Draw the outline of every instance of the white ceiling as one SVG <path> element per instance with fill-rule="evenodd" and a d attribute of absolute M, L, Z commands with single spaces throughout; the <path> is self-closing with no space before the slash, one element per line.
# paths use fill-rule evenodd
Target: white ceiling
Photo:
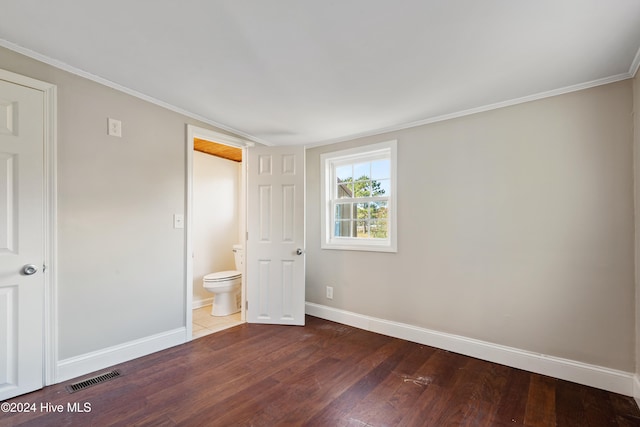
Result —
<path fill-rule="evenodd" d="M 273 145 L 322 143 L 382 132 L 631 77 L 640 62 L 640 0 L 159 0 L 55 0 L 0 0 L 0 44 L 78 73 L 129 90 L 257 141 Z"/>

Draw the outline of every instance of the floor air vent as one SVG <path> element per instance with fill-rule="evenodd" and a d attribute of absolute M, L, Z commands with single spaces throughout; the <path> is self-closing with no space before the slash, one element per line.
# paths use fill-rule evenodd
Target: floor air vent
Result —
<path fill-rule="evenodd" d="M 93 386 L 116 378 L 122 374 L 117 370 L 113 370 L 85 380 L 77 383 L 66 386 L 67 392 L 73 393 Z"/>

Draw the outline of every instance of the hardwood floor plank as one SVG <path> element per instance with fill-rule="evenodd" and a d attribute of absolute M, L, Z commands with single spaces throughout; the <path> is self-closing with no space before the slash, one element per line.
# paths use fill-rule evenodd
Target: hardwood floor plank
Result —
<path fill-rule="evenodd" d="M 524 425 L 534 427 L 556 426 L 556 383 L 558 380 L 548 377 L 536 374 L 532 374 L 529 386 L 526 410 L 525 415 Z"/>
<path fill-rule="evenodd" d="M 333 400 L 304 423 L 304 425 L 313 426 L 317 426 L 338 425 L 340 421 L 344 419 L 346 414 L 349 412 L 381 382 L 389 375 L 398 364 L 407 350 L 406 342 L 393 339 L 368 358 L 368 371 L 363 373 L 350 386 L 337 396 Z"/>
<path fill-rule="evenodd" d="M 586 393 L 585 388 L 581 388 L 573 387 L 570 383 L 559 381 L 556 386 L 556 418 L 558 425 L 570 427 L 583 427 L 592 425 L 585 415 L 584 402 Z"/>
<path fill-rule="evenodd" d="M 510 369 L 505 366 L 492 363 L 476 359 L 470 359 L 470 363 L 464 368 L 466 372 L 463 378 L 464 381 L 474 385 L 470 390 L 470 394 L 463 412 L 463 416 L 460 425 L 491 426 L 498 408 L 496 404 L 504 393 L 507 384 L 508 374 Z"/>
<path fill-rule="evenodd" d="M 429 358 L 428 363 L 423 366 L 421 373 L 422 378 L 428 379 L 429 384 L 421 395 L 417 407 L 403 418 L 400 425 L 405 426 L 414 426 L 435 425 L 436 419 L 448 410 L 444 407 L 447 398 L 453 391 L 456 380 L 456 376 L 468 360 L 466 357 L 453 353 L 447 352 L 443 350 L 437 350 L 435 354 Z"/>
<path fill-rule="evenodd" d="M 446 397 L 440 398 L 440 403 L 429 419 L 431 425 L 471 425 L 484 426 L 488 425 L 495 411 L 494 404 L 477 398 L 480 389 L 488 376 L 487 363 L 474 358 L 465 358 L 465 363 L 460 368 L 453 379 L 447 390 Z"/>
<path fill-rule="evenodd" d="M 498 401 L 498 408 L 492 420 L 492 424 L 497 425 L 524 425 L 524 421 L 531 375 L 532 374 L 518 369 L 513 369 L 509 368 L 509 374 L 503 392 Z"/>
<path fill-rule="evenodd" d="M 425 346 L 414 346 L 413 350 L 409 348 L 407 354 L 393 371 L 347 415 L 348 424 L 366 423 L 377 426 L 397 426 L 408 411 L 410 411 L 428 384 L 427 380 L 419 375 L 419 370 L 436 350 Z"/>
<path fill-rule="evenodd" d="M 633 397 L 623 396 L 618 394 L 610 393 L 608 396 L 611 403 L 613 411 L 612 416 L 614 413 L 617 422 L 620 427 L 635 426 L 635 427 L 640 426 L 640 413 L 638 413 L 638 408 Z"/>
<path fill-rule="evenodd" d="M 90 413 L 65 412 L 0 413 L 0 426 L 171 426 L 175 425 L 238 426 L 439 426 L 443 425 L 478 426 L 640 426 L 640 411 L 632 398 L 543 376 L 314 318 L 308 316 L 306 326 L 240 325 L 167 350 L 114 366 L 123 374 L 115 379 L 69 395 L 64 385 L 89 378 L 92 374 L 15 398 L 8 402 L 60 405 L 91 405 Z"/>
<path fill-rule="evenodd" d="M 290 374 L 282 380 L 272 394 L 267 404 L 255 409 L 252 413 L 244 414 L 243 420 L 247 423 L 257 425 L 299 425 L 315 411 L 318 406 L 322 407 L 332 400 L 334 389 L 339 387 L 342 378 L 348 375 L 349 367 L 344 365 L 340 360 L 333 358 L 326 358 L 313 365 L 309 365 L 299 372 L 288 370 Z"/>

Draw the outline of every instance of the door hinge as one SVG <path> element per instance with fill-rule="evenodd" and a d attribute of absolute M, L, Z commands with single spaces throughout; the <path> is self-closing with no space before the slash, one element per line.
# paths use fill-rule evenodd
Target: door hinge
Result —
<path fill-rule="evenodd" d="M 245 310 L 248 310 L 249 304 L 247 300 L 245 303 Z"/>

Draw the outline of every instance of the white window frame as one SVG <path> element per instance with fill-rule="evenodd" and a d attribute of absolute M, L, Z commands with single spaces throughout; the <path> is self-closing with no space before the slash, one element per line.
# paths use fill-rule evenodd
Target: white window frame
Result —
<path fill-rule="evenodd" d="M 328 249 L 386 252 L 397 252 L 397 141 L 393 140 L 334 152 L 325 153 L 320 156 L 321 184 L 321 231 L 322 235 L 321 242 L 321 249 Z M 390 158 L 390 194 L 388 198 L 388 232 L 389 236 L 387 239 L 348 237 L 334 237 L 334 221 L 336 197 L 332 194 L 335 180 L 335 169 L 337 165 L 361 161 L 369 161 L 377 157 Z"/>

